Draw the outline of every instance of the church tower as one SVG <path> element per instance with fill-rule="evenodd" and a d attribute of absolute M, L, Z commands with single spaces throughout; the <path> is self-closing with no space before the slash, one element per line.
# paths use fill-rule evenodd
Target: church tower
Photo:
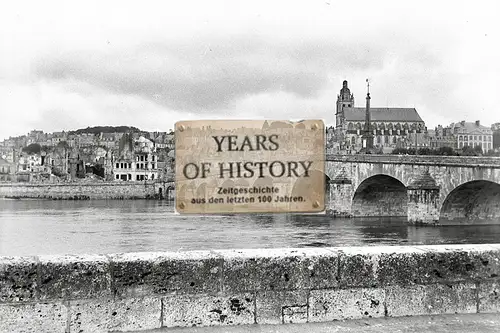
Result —
<path fill-rule="evenodd" d="M 336 113 L 336 128 L 339 128 L 343 126 L 345 120 L 344 113 L 344 107 L 354 107 L 354 98 L 349 89 L 347 80 L 343 80 L 343 86 L 337 98 Z"/>

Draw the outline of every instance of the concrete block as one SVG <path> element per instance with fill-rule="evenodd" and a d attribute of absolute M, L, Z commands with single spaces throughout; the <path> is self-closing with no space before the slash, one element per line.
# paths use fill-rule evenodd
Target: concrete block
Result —
<path fill-rule="evenodd" d="M 249 249 L 251 250 L 237 251 L 232 252 L 228 251 L 213 251 L 223 256 L 226 263 L 223 284 L 224 290 L 237 290 L 247 288 L 252 288 L 249 290 L 284 290 L 303 289 L 307 288 L 308 282 L 308 274 L 306 258 L 304 253 L 299 249 Z M 245 278 L 240 282 L 234 282 L 234 276 L 241 276 Z M 234 269 L 235 275 L 232 274 Z"/>
<path fill-rule="evenodd" d="M 307 322 L 307 306 L 308 290 L 298 290 L 296 291 L 263 291 L 257 292 L 256 305 L 256 320 L 257 324 L 271 324 L 294 323 L 302 323 Z"/>
<path fill-rule="evenodd" d="M 224 263 L 222 287 L 224 291 L 236 291 L 240 292 L 262 290 L 280 290 L 322 288 L 330 288 L 338 285 L 337 277 L 338 267 L 338 253 L 327 249 L 265 249 L 263 250 L 239 250 L 213 251 L 223 258 Z"/>
<path fill-rule="evenodd" d="M 116 299 L 104 299 L 80 301 L 70 301 L 71 316 L 70 321 L 70 332 L 98 332 L 121 331 L 140 330 L 153 329 L 161 327 L 161 298 L 146 297 L 144 298 L 132 298 L 120 300 Z"/>
<path fill-rule="evenodd" d="M 104 256 L 100 255 L 94 255 L 72 256 L 40 256 L 40 299 L 44 300 L 53 299 L 71 299 L 94 298 L 112 296 L 110 267 L 108 259 Z"/>
<path fill-rule="evenodd" d="M 391 286 L 386 288 L 386 301 L 387 315 L 393 317 L 402 316 L 434 314 L 477 313 L 477 289 L 475 283 L 468 283 L 466 284 L 444 284 L 403 286 Z"/>
<path fill-rule="evenodd" d="M 323 322 L 335 320 L 370 318 L 384 317 L 384 309 L 385 293 L 384 289 L 376 288 L 352 288 L 343 290 L 311 290 L 309 298 L 309 322 Z"/>
<path fill-rule="evenodd" d="M 113 267 L 113 277 L 117 295 L 122 296 L 144 296 L 154 294 L 166 294 L 173 291 L 189 293 L 206 292 L 216 292 L 220 290 L 222 270 L 222 259 L 208 251 L 193 251 L 187 252 L 143 253 L 132 253 L 112 255 L 111 259 Z"/>
<path fill-rule="evenodd" d="M 405 285 L 414 284 L 419 274 L 418 258 L 424 255 L 425 252 L 414 247 L 402 246 L 378 246 L 376 247 L 363 247 L 341 248 L 339 260 L 339 282 L 341 287 L 367 287 L 369 288 L 394 284 L 398 285 L 402 284 Z"/>
<path fill-rule="evenodd" d="M 500 312 L 500 281 L 490 281 L 480 282 L 478 291 L 479 307 L 478 312 L 483 313 L 493 313 Z"/>
<path fill-rule="evenodd" d="M 309 274 L 309 280 L 308 289 L 329 289 L 339 287 L 339 262 L 340 252 L 331 248 L 318 248 L 314 249 L 302 249 L 306 256 L 307 260 L 307 267 Z"/>
<path fill-rule="evenodd" d="M 255 298 L 253 294 L 249 293 L 235 294 L 230 295 L 212 294 L 185 295 L 178 294 L 163 297 L 163 326 L 168 327 L 216 326 L 221 325 L 234 325 L 253 324 L 255 321 Z"/>
<path fill-rule="evenodd" d="M 67 327 L 68 311 L 67 307 L 60 303 L 39 303 L 37 304 L 22 304 L 10 305 L 4 304 L 0 305 L 0 332 L 37 332 L 44 333 L 67 332 Z"/>
<path fill-rule="evenodd" d="M 32 301 L 38 297 L 38 286 L 37 281 L 38 277 L 37 268 L 37 260 L 33 257 L 0 257 L 0 303 L 8 302 L 27 301 Z"/>
<path fill-rule="evenodd" d="M 257 253 L 262 256 L 262 250 L 218 250 L 212 251 L 222 258 L 223 258 L 222 291 L 227 292 L 238 292 L 255 291 L 257 287 L 257 281 L 256 276 L 257 269 L 255 256 Z"/>
<path fill-rule="evenodd" d="M 418 283 L 426 284 L 467 281 L 488 280 L 500 276 L 500 250 L 495 249 L 487 245 L 435 245 L 431 246 L 419 246 L 418 248 L 426 251 L 426 256 L 418 258 L 418 265 L 422 274 L 419 275 Z"/>

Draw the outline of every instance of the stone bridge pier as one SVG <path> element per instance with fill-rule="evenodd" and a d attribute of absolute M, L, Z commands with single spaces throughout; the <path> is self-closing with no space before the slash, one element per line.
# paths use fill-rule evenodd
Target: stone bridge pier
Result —
<path fill-rule="evenodd" d="M 496 223 L 500 222 L 500 158 L 431 156 L 365 155 L 335 156 L 327 156 L 325 171 L 329 184 L 328 193 L 327 212 L 335 216 L 346 217 L 385 217 L 396 216 L 407 217 L 408 223 L 421 224 L 430 224 L 445 223 L 449 224 Z"/>

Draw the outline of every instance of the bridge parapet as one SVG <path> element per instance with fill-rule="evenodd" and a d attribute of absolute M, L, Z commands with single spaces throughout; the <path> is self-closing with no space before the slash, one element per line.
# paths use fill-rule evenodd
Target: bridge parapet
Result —
<path fill-rule="evenodd" d="M 423 155 L 369 155 L 365 154 L 349 155 L 339 155 L 329 154 L 324 158 L 328 161 L 363 163 L 375 163 L 398 164 L 434 165 L 445 166 L 449 165 L 456 166 L 466 166 L 471 167 L 475 166 L 500 167 L 500 157 L 456 156 L 445 156 Z"/>

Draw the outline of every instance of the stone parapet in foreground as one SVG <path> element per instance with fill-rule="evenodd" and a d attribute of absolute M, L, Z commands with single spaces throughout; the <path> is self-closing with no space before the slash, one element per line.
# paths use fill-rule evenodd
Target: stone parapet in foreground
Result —
<path fill-rule="evenodd" d="M 484 245 L 394 246 L 368 247 L 296 249 L 227 250 L 70 256 L 0 257 L 0 332 L 97 332 L 139 330 L 170 327 L 321 322 L 336 320 L 384 317 L 412 316 L 424 314 L 483 313 L 500 312 L 500 244 Z"/>

